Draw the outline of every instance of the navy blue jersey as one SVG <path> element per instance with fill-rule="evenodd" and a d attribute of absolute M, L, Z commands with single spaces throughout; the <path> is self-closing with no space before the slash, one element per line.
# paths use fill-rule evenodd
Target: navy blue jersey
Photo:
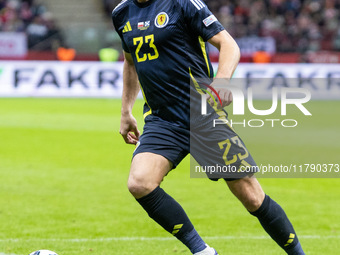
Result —
<path fill-rule="evenodd" d="M 205 42 L 224 29 L 202 0 L 150 0 L 144 3 L 139 3 L 135 0 L 124 0 L 112 11 L 112 17 L 115 28 L 121 38 L 124 51 L 131 53 L 145 99 L 144 113 L 145 119 L 157 117 L 179 126 L 189 128 L 190 96 L 190 77 L 213 78 L 213 70 L 205 46 Z"/>

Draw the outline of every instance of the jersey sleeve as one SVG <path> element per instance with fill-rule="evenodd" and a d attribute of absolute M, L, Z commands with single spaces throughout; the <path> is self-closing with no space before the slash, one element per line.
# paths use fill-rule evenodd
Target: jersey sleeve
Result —
<path fill-rule="evenodd" d="M 190 31 L 193 31 L 200 36 L 206 41 L 224 29 L 222 25 L 207 7 L 203 0 L 179 0 L 181 6 L 183 11 L 185 20 L 189 26 Z"/>
<path fill-rule="evenodd" d="M 112 13 L 112 19 L 114 27 L 119 36 L 121 40 L 123 50 L 126 52 L 130 53 L 130 51 L 127 45 L 124 40 L 123 34 L 122 34 L 124 27 L 119 21 L 120 20 L 118 16 L 119 16 L 114 10 Z"/>

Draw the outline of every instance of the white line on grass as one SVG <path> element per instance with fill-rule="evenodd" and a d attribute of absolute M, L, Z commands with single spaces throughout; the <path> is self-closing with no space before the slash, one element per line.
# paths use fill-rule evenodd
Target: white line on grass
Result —
<path fill-rule="evenodd" d="M 75 243 L 80 242 L 78 243 L 87 242 L 100 242 L 123 241 L 168 241 L 177 240 L 173 237 L 139 237 L 119 237 L 99 238 L 95 238 L 65 239 L 42 239 L 38 238 L 30 239 L 22 239 L 24 238 L 16 239 L 0 239 L 0 242 L 66 242 Z M 269 236 L 261 235 L 263 236 L 209 236 L 203 237 L 203 239 L 210 240 L 223 240 L 244 239 L 252 240 L 261 239 L 269 239 Z M 321 240 L 330 239 L 340 239 L 340 235 L 329 235 L 325 236 L 315 235 L 300 235 L 298 239 L 323 239 Z M 9 254 L 4 254 L 0 253 L 0 255 L 11 255 Z"/>

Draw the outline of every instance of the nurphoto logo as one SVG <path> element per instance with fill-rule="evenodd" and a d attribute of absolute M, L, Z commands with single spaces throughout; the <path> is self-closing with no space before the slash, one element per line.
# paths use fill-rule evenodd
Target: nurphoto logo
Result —
<path fill-rule="evenodd" d="M 272 95 L 271 99 L 272 101 L 270 109 L 261 110 L 254 108 L 254 97 L 253 88 L 249 87 L 246 92 L 247 96 L 247 106 L 249 111 L 256 116 L 267 116 L 274 113 L 278 110 L 279 98 L 281 102 L 281 109 L 280 116 L 287 116 L 287 105 L 293 105 L 299 109 L 304 116 L 312 116 L 311 112 L 303 105 L 311 100 L 311 92 L 305 88 L 289 88 L 285 87 L 279 88 L 275 87 L 271 89 Z M 201 94 L 201 115 L 207 115 L 207 100 L 209 95 L 217 99 L 216 102 L 221 105 L 221 99 L 215 89 L 226 88 L 231 91 L 233 98 L 233 102 L 231 105 L 233 115 L 245 115 L 245 105 L 246 103 L 244 91 L 239 87 L 232 85 L 227 85 L 219 83 L 214 85 L 214 89 L 206 85 L 211 91 L 211 93 Z M 293 119 L 271 119 L 253 119 L 247 120 L 245 119 L 241 122 L 233 122 L 232 120 L 228 121 L 227 119 L 216 119 L 212 122 L 214 127 L 219 124 L 226 124 L 227 121 L 232 126 L 239 125 L 253 127 L 261 127 L 268 123 L 272 127 L 279 123 L 283 127 L 296 127 L 298 124 L 297 120 Z"/>

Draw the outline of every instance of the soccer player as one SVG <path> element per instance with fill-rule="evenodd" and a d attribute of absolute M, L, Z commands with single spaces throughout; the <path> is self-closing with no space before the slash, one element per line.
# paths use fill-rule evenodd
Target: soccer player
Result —
<path fill-rule="evenodd" d="M 209 97 L 208 114 L 197 117 L 196 123 L 203 123 L 199 132 L 193 132 L 190 128 L 190 91 L 199 96 L 203 89 L 195 77 L 213 79 L 213 70 L 205 46 L 206 40 L 220 51 L 219 65 L 215 80 L 209 86 L 214 92 L 214 85 L 222 79 L 230 79 L 238 63 L 240 55 L 238 46 L 232 38 L 209 10 L 202 0 L 124 0 L 113 9 L 112 17 L 114 26 L 121 39 L 124 52 L 123 88 L 120 132 L 126 143 L 135 145 L 128 182 L 128 189 L 149 216 L 188 247 L 193 255 L 217 254 L 214 248 L 208 246 L 196 231 L 182 207 L 159 186 L 163 179 L 189 153 L 202 165 L 216 163 L 220 165 L 230 165 L 239 169 L 243 166 L 257 166 L 242 141 L 229 125 L 223 125 L 213 130 L 204 122 L 217 117 L 226 118 L 226 112 L 220 108 L 230 104 L 232 100 L 231 92 L 226 88 L 219 88 L 215 90 L 222 102 L 222 106 L 217 107 L 213 97 Z M 304 253 L 292 225 L 281 207 L 265 194 L 254 175 L 240 171 L 236 176 L 222 176 L 229 188 L 251 214 L 257 217 L 265 230 L 287 254 L 299 255 Z M 145 99 L 144 112 L 145 125 L 143 134 L 140 136 L 136 121 L 132 114 L 133 105 L 141 88 Z M 195 142 L 201 146 L 190 146 L 190 142 Z M 216 180 L 215 176 L 208 176 L 211 180 Z"/>

